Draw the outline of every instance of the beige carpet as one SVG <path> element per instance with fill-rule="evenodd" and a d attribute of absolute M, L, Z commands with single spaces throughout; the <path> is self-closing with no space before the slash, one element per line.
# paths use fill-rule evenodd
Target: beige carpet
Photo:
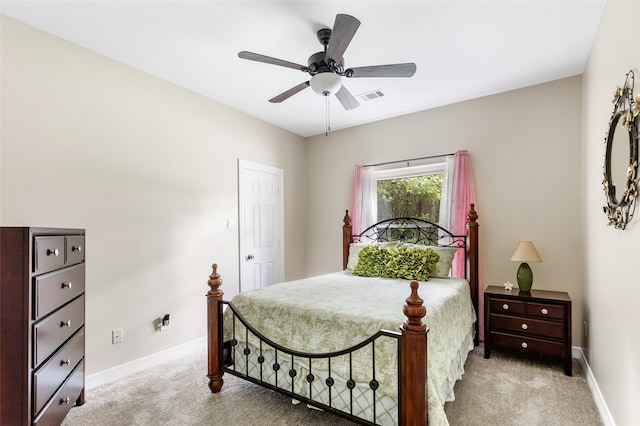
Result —
<path fill-rule="evenodd" d="M 239 425 L 348 425 L 352 423 L 335 416 L 299 405 L 294 405 L 285 397 L 227 374 L 222 393 L 211 394 L 207 386 L 205 353 L 201 351 L 180 360 L 148 369 L 118 382 L 102 386 L 87 392 L 85 405 L 71 410 L 62 426 L 89 425 Z M 482 347 L 478 347 L 469 355 L 463 379 L 456 384 L 456 401 L 446 404 L 445 409 L 452 425 L 564 425 L 602 425 L 583 372 L 574 359 L 574 377 L 566 377 L 560 364 L 524 360 L 493 352 L 490 360 L 482 358 Z"/>

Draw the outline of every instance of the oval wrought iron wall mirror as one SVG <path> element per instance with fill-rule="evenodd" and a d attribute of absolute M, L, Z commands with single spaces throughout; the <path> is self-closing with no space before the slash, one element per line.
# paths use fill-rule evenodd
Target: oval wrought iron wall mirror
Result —
<path fill-rule="evenodd" d="M 609 126 L 605 140 L 606 145 L 603 184 L 607 203 L 604 207 L 604 211 L 609 220 L 609 224 L 618 229 L 624 229 L 633 217 L 635 209 L 635 200 L 638 194 L 638 148 L 640 133 L 640 94 L 634 101 L 634 71 L 628 71 L 623 88 L 617 87 L 614 96 L 613 102 L 615 106 L 609 122 Z"/>

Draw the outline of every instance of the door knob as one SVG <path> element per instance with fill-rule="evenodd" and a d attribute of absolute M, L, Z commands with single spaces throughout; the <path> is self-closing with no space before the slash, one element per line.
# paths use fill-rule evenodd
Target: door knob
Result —
<path fill-rule="evenodd" d="M 246 260 L 248 261 L 254 259 L 254 256 L 251 254 L 250 254 L 246 256 Z"/>

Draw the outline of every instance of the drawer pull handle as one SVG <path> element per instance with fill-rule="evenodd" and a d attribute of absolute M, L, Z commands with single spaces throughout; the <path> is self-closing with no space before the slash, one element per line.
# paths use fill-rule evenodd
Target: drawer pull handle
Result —
<path fill-rule="evenodd" d="M 506 304 L 503 304 L 502 308 L 504 309 L 502 310 L 507 310 L 509 309 L 509 305 L 505 303 Z"/>
<path fill-rule="evenodd" d="M 528 325 L 524 323 L 521 325 L 521 327 L 523 330 L 527 330 L 528 329 Z"/>
<path fill-rule="evenodd" d="M 542 308 L 544 309 L 541 309 L 541 313 L 544 315 L 547 315 L 548 314 L 548 310 L 546 308 Z"/>
<path fill-rule="evenodd" d="M 75 251 L 82 252 L 82 246 L 72 246 L 71 250 L 73 251 L 71 252 Z"/>
<path fill-rule="evenodd" d="M 60 325 L 60 327 L 71 327 L 71 320 L 66 320 L 68 321 L 62 321 Z"/>
<path fill-rule="evenodd" d="M 66 398 L 61 398 L 60 400 L 60 404 L 69 404 L 70 402 L 70 397 L 67 396 Z"/>
<path fill-rule="evenodd" d="M 66 288 L 71 289 L 72 287 L 72 282 L 66 283 L 63 282 L 61 286 L 63 290 L 64 289 Z"/>
<path fill-rule="evenodd" d="M 57 248 L 53 250 L 49 249 L 47 249 L 46 254 L 48 256 L 52 255 L 57 256 L 59 255 L 59 251 Z"/>
<path fill-rule="evenodd" d="M 65 360 L 61 360 L 61 366 L 65 365 L 69 366 L 67 365 L 70 365 L 71 360 L 69 359 Z"/>
<path fill-rule="evenodd" d="M 525 342 L 522 342 L 521 345 L 523 349 L 526 349 L 528 346 L 529 345 Z"/>

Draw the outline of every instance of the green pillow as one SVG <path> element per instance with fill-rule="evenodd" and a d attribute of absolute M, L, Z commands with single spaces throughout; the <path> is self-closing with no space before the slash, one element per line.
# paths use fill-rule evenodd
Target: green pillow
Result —
<path fill-rule="evenodd" d="M 434 274 L 436 266 L 441 256 L 432 249 L 402 247 L 394 248 L 380 247 L 372 245 L 363 248 L 360 253 L 358 263 L 353 272 L 354 275 L 373 277 L 400 278 L 412 280 L 425 281 L 429 279 Z"/>
<path fill-rule="evenodd" d="M 414 248 L 398 247 L 392 252 L 389 260 L 386 265 L 386 271 L 390 277 L 407 279 L 411 280 L 426 281 L 434 274 L 440 255 L 430 248 L 425 249 L 419 248 Z"/>
<path fill-rule="evenodd" d="M 359 254 L 358 262 L 353 271 L 354 275 L 373 277 L 381 277 L 386 276 L 386 265 L 389 260 L 389 249 L 385 247 L 381 247 L 376 245 L 369 245 L 364 247 L 363 247 Z"/>

